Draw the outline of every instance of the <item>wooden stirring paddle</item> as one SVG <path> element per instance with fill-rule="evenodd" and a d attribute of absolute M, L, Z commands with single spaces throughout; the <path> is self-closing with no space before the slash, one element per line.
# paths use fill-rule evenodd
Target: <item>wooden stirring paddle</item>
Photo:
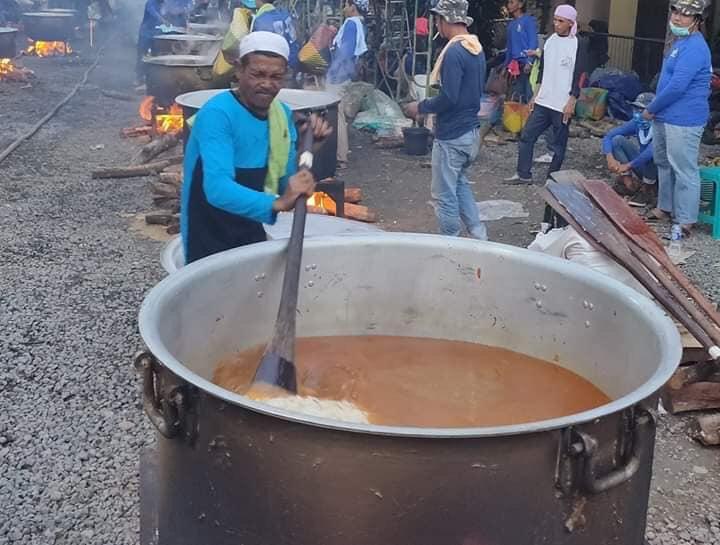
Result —
<path fill-rule="evenodd" d="M 273 336 L 266 348 L 256 372 L 248 396 L 253 397 L 253 391 L 264 390 L 274 387 L 283 389 L 292 394 L 297 394 L 296 368 L 294 363 L 296 328 L 296 316 L 303 245 L 307 208 L 307 197 L 301 195 L 296 202 L 290 239 L 288 243 L 286 267 L 277 317 Z M 309 120 L 300 148 L 299 168 L 311 170 L 313 161 L 313 129 Z"/>

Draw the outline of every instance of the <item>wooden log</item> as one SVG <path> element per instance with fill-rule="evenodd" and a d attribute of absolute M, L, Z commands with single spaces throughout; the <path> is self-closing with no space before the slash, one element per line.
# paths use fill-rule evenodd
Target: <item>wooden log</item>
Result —
<path fill-rule="evenodd" d="M 705 446 L 720 446 L 720 414 L 714 414 L 710 415 L 704 415 L 697 418 L 697 432 L 695 437 Z"/>
<path fill-rule="evenodd" d="M 345 203 L 356 204 L 362 201 L 363 197 L 362 193 L 362 189 L 358 188 L 346 188 L 344 194 Z"/>
<path fill-rule="evenodd" d="M 159 173 L 172 164 L 177 164 L 183 162 L 183 156 L 176 156 L 159 161 L 142 165 L 137 165 L 122 167 L 109 167 L 97 169 L 91 173 L 92 179 L 128 178 L 146 176 Z"/>
<path fill-rule="evenodd" d="M 173 214 L 169 212 L 159 212 L 155 213 L 150 213 L 145 215 L 145 220 L 146 224 L 151 225 L 160 225 L 167 226 L 172 222 L 173 218 Z"/>
<path fill-rule="evenodd" d="M 178 197 L 154 197 L 153 200 L 153 204 L 158 208 L 170 210 L 174 213 L 178 212 L 180 208 L 180 201 Z"/>
<path fill-rule="evenodd" d="M 151 190 L 155 196 L 164 197 L 171 197 L 178 198 L 180 195 L 180 188 L 173 184 L 168 184 L 161 182 L 150 182 L 150 186 Z"/>
<path fill-rule="evenodd" d="M 112 98 L 123 101 L 133 102 L 138 99 L 136 95 L 131 95 L 111 90 L 104 89 L 100 91 L 102 95 L 107 97 Z"/>
<path fill-rule="evenodd" d="M 670 412 L 674 414 L 691 411 L 720 409 L 720 383 L 714 382 L 697 382 L 676 390 L 668 389 L 663 397 L 664 404 Z"/>
<path fill-rule="evenodd" d="M 131 164 L 145 164 L 162 153 L 175 147 L 180 141 L 180 133 L 169 133 L 159 137 L 142 147 L 132 159 Z"/>
<path fill-rule="evenodd" d="M 377 222 L 377 213 L 369 209 L 368 207 L 361 205 L 349 203 L 345 203 L 345 217 L 347 218 L 369 223 L 373 223 Z"/>
<path fill-rule="evenodd" d="M 678 390 L 690 384 L 707 380 L 712 374 L 718 370 L 718 364 L 713 361 L 708 361 L 689 365 L 680 368 L 676 371 L 668 382 L 667 387 L 672 390 Z"/>
<path fill-rule="evenodd" d="M 178 172 L 172 172 L 163 171 L 159 175 L 160 182 L 178 187 L 182 186 L 183 179 L 182 174 Z"/>
<path fill-rule="evenodd" d="M 148 126 L 140 126 L 142 127 L 123 128 L 121 131 L 121 135 L 126 138 L 133 137 L 148 136 L 152 134 L 152 127 Z"/>

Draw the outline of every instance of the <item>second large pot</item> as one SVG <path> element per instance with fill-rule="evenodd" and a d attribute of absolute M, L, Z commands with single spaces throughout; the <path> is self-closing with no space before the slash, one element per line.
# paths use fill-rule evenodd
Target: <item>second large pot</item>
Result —
<path fill-rule="evenodd" d="M 284 270 L 286 241 L 257 244 L 202 259 L 167 277 L 145 298 L 139 328 L 151 354 L 138 359 L 145 375 L 144 406 L 158 430 L 158 545 L 557 545 L 642 545 L 653 458 L 654 420 L 649 409 L 656 393 L 677 367 L 681 350 L 677 329 L 653 302 L 614 280 L 577 265 L 516 248 L 464 239 L 386 233 L 306 240 L 304 260 L 298 309 L 298 335 L 404 335 L 479 342 L 511 349 L 552 361 L 587 378 L 613 399 L 597 409 L 546 421 L 490 428 L 435 429 L 345 424 L 272 408 L 211 384 L 215 362 L 232 352 L 267 341 L 272 332 Z"/>
<path fill-rule="evenodd" d="M 26 36 L 34 41 L 59 41 L 66 42 L 70 40 L 74 33 L 74 17 L 71 13 L 53 12 L 34 12 L 32 13 L 24 13 L 22 17 L 24 29 Z"/>
<path fill-rule="evenodd" d="M 11 28 L 0 27 L 0 59 L 13 58 L 17 55 L 16 38 L 18 30 Z"/>
<path fill-rule="evenodd" d="M 218 51 L 223 38 L 215 36 L 200 34 L 167 34 L 153 37 L 152 50 L 152 56 L 177 55 L 208 55 Z"/>
<path fill-rule="evenodd" d="M 213 60 L 206 56 L 184 55 L 167 55 L 155 57 L 148 57 L 144 59 L 147 88 L 147 94 L 156 98 L 161 105 L 171 105 L 178 94 L 199 90 L 218 88 L 225 86 L 226 82 L 214 77 L 213 72 Z"/>

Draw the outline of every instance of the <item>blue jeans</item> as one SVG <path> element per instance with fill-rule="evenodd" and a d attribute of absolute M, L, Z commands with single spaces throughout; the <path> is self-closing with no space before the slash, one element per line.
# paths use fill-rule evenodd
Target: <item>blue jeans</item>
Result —
<path fill-rule="evenodd" d="M 698 163 L 700 142 L 704 127 L 685 127 L 667 124 L 660 122 L 654 122 L 653 129 L 654 134 L 653 141 L 655 162 L 658 169 L 658 207 L 665 212 L 671 213 L 675 222 L 685 225 L 694 224 L 698 220 L 701 186 Z"/>
<path fill-rule="evenodd" d="M 480 143 L 479 129 L 474 129 L 457 138 L 449 140 L 434 140 L 432 152 L 432 182 L 431 186 L 432 202 L 438 221 L 441 234 L 448 236 L 460 236 L 463 223 L 472 237 L 481 240 L 487 240 L 487 231 L 485 225 L 480 221 L 478 208 L 466 174 L 467 170 L 478 156 Z"/>
<path fill-rule="evenodd" d="M 612 141 L 612 153 L 615 159 L 622 164 L 627 164 L 633 161 L 640 153 L 640 148 L 638 144 L 631 139 L 617 134 Z M 658 170 L 653 160 L 644 165 L 632 170 L 638 177 L 644 180 L 655 182 L 658 177 Z"/>
<path fill-rule="evenodd" d="M 551 127 L 553 136 L 548 143 L 553 151 L 553 159 L 549 168 L 549 174 L 560 170 L 565 157 L 569 135 L 569 124 L 563 124 L 563 113 L 536 104 L 524 128 L 520 138 L 517 172 L 520 177 L 528 179 L 532 178 L 531 170 L 533 161 L 533 155 L 535 143 L 546 130 Z"/>

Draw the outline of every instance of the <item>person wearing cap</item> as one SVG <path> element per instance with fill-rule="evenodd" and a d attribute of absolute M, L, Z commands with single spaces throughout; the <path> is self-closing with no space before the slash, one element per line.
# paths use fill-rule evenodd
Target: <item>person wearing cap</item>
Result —
<path fill-rule="evenodd" d="M 468 27 L 474 20 L 466 15 L 468 6 L 467 0 L 440 0 L 431 11 L 434 15 L 438 31 L 448 42 L 440 54 L 430 75 L 430 84 L 439 89 L 439 94 L 435 97 L 406 105 L 406 114 L 417 119 L 429 114 L 436 114 L 435 135 L 432 152 L 432 178 L 431 187 L 432 203 L 438 220 L 440 232 L 448 236 L 459 236 L 464 225 L 471 237 L 481 240 L 487 240 L 487 228 L 480 220 L 476 201 L 466 173 L 479 154 L 480 139 L 478 111 L 485 84 L 486 62 L 482 46 L 476 36 L 468 32 Z"/>
<path fill-rule="evenodd" d="M 707 5 L 706 0 L 676 0 L 671 3 L 672 12 L 669 24 L 674 40 L 665 57 L 662 68 L 655 98 L 642 114 L 646 120 L 653 120 L 654 137 L 653 141 L 655 162 L 658 168 L 658 207 L 651 212 L 651 217 L 663 220 L 670 219 L 681 226 L 686 235 L 698 219 L 701 189 L 698 162 L 701 137 L 710 114 L 709 107 L 710 84 L 712 73 L 711 52 L 700 28 Z"/>
<path fill-rule="evenodd" d="M 580 92 L 580 80 L 585 64 L 585 52 L 577 36 L 577 12 L 574 7 L 564 4 L 556 8 L 553 20 L 555 33 L 546 40 L 540 60 L 539 87 L 530 102 L 531 113 L 520 137 L 517 169 L 514 175 L 504 180 L 507 185 L 532 185 L 532 169 L 534 146 L 538 139 L 548 128 L 552 127 L 552 143 L 553 157 L 549 167 L 549 174 L 560 170 L 565 157 L 569 135 L 569 127 Z M 530 56 L 534 56 L 538 53 L 529 51 Z"/>
<path fill-rule="evenodd" d="M 535 51 L 538 47 L 538 27 L 536 18 L 526 13 L 527 0 L 509 0 L 506 7 L 508 12 L 513 19 L 509 23 L 507 29 L 507 43 L 505 61 L 505 65 L 511 77 L 512 86 L 511 93 L 514 99 L 526 103 L 533 95 L 530 81 L 530 74 L 535 58 L 528 55 L 528 51 Z"/>
<path fill-rule="evenodd" d="M 653 130 L 651 122 L 642 117 L 642 113 L 655 98 L 654 93 L 641 93 L 632 104 L 634 108 L 633 119 L 624 124 L 613 129 L 606 134 L 602 143 L 602 150 L 606 157 L 609 170 L 620 177 L 617 190 L 623 194 L 635 195 L 643 189 L 648 189 L 656 185 L 658 173 L 653 158 Z M 648 196 L 650 191 L 642 191 L 643 195 Z"/>
<path fill-rule="evenodd" d="M 235 69 L 237 87 L 217 95 L 208 101 L 196 115 L 185 152 L 181 210 L 181 232 L 186 259 L 189 263 L 221 251 L 266 240 L 263 224 L 274 224 L 278 212 L 292 210 L 298 198 L 312 195 L 316 183 L 310 171 L 296 169 L 296 151 L 297 133 L 289 107 L 276 98 L 285 79 L 289 49 L 286 39 L 276 34 L 260 31 L 248 34 L 240 43 Z M 313 116 L 307 130 L 313 130 L 317 141 L 322 139 L 331 132 L 325 122 Z"/>
<path fill-rule="evenodd" d="M 368 50 L 366 42 L 364 25 L 363 21 L 369 7 L 369 0 L 346 0 L 343 10 L 345 20 L 333 40 L 331 48 L 331 61 L 326 76 L 326 90 L 335 94 L 342 99 L 345 95 L 348 86 L 357 75 L 360 57 Z M 337 156 L 338 166 L 342 168 L 347 164 L 349 145 L 347 124 L 345 109 L 342 103 L 338 109 L 337 140 Z"/>
<path fill-rule="evenodd" d="M 257 0 L 256 4 L 258 9 L 253 19 L 251 27 L 251 31 L 264 31 L 273 32 L 284 37 L 288 43 L 289 47 L 290 55 L 288 64 L 291 70 L 296 71 L 299 64 L 298 57 L 298 53 L 300 49 L 300 45 L 297 38 L 295 24 L 292 17 L 288 11 L 282 8 L 277 8 L 273 5 L 274 0 Z"/>

